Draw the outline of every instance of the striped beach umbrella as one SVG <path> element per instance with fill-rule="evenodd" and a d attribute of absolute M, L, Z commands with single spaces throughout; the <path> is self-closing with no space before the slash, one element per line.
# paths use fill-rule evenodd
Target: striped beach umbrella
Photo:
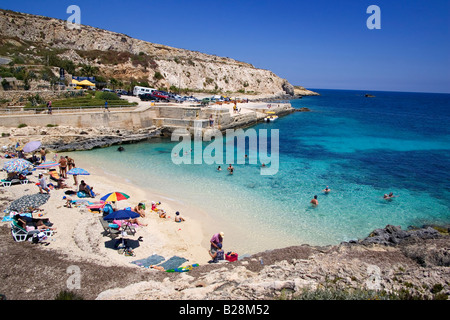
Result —
<path fill-rule="evenodd" d="M 52 161 L 49 161 L 42 163 L 35 167 L 38 169 L 43 169 L 57 166 L 61 165 L 59 163 Z"/>
<path fill-rule="evenodd" d="M 26 160 L 22 159 L 16 159 L 9 161 L 4 164 L 3 169 L 4 170 L 9 173 L 16 172 L 22 172 L 27 170 L 32 171 L 33 167 L 32 163 Z"/>
<path fill-rule="evenodd" d="M 91 174 L 87 171 L 81 168 L 74 168 L 70 170 L 67 173 L 67 174 L 72 175 L 89 175 Z"/>
<path fill-rule="evenodd" d="M 129 198 L 130 197 L 126 194 L 121 192 L 112 192 L 102 197 L 100 200 L 107 202 L 118 201 L 125 200 Z"/>

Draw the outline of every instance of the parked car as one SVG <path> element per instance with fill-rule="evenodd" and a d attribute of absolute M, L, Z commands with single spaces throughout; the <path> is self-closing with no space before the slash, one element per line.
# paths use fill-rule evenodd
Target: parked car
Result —
<path fill-rule="evenodd" d="M 144 94 L 140 94 L 139 97 L 141 100 L 142 101 L 158 101 L 159 99 L 151 94 L 150 93 L 146 93 Z"/>
<path fill-rule="evenodd" d="M 114 93 L 114 91 L 110 89 L 106 88 L 102 89 L 103 92 L 110 92 Z"/>
<path fill-rule="evenodd" d="M 194 102 L 199 102 L 201 101 L 193 96 L 186 96 L 184 97 L 185 101 Z"/>
<path fill-rule="evenodd" d="M 115 92 L 120 95 L 128 95 L 128 92 L 126 90 L 120 89 L 116 89 Z"/>
<path fill-rule="evenodd" d="M 155 91 L 151 94 L 155 97 L 161 100 L 163 100 L 167 102 L 169 102 L 169 97 L 168 95 L 163 93 L 164 92 L 156 91 Z"/>

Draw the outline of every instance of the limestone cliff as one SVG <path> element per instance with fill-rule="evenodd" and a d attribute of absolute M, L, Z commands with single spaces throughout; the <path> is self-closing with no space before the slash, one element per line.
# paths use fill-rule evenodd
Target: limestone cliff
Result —
<path fill-rule="evenodd" d="M 5 10 L 0 10 L 0 47 L 4 47 L 1 54 L 5 56 L 18 56 L 23 60 L 31 60 L 33 64 L 48 64 L 48 58 L 49 52 L 57 55 L 58 59 L 69 60 L 74 63 L 76 75 L 84 76 L 81 66 L 86 65 L 97 69 L 101 77 L 112 78 L 122 81 L 128 81 L 133 80 L 147 83 L 157 88 L 168 88 L 173 87 L 202 91 L 215 91 L 219 93 L 244 92 L 248 94 L 276 95 L 293 94 L 293 86 L 286 80 L 281 78 L 270 71 L 256 68 L 253 65 L 228 58 L 156 44 L 132 38 L 126 35 L 83 25 L 78 29 L 69 29 L 65 21 L 52 18 L 21 13 Z"/>

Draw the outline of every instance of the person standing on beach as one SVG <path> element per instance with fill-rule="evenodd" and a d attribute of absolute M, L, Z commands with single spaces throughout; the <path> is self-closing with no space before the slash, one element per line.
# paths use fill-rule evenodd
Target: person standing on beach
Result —
<path fill-rule="evenodd" d="M 69 171 L 74 168 L 76 167 L 75 164 L 74 160 L 68 156 L 66 156 L 68 169 Z"/>
<path fill-rule="evenodd" d="M 214 123 L 213 115 L 211 114 L 209 119 L 210 127 L 213 127 Z"/>
<path fill-rule="evenodd" d="M 108 111 L 109 113 L 110 111 L 108 107 L 108 103 L 109 102 L 105 101 L 105 105 L 104 108 L 105 108 L 104 112 Z"/>
<path fill-rule="evenodd" d="M 41 162 L 45 162 L 46 158 L 46 152 L 45 148 L 42 148 L 40 151 L 41 158 Z"/>
<path fill-rule="evenodd" d="M 61 155 L 59 163 L 60 165 L 60 174 L 62 178 L 66 179 L 67 165 L 67 159 Z"/>

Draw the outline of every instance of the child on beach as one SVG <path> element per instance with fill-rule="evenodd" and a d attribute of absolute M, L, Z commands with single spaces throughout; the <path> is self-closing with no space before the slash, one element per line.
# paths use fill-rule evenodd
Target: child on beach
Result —
<path fill-rule="evenodd" d="M 185 219 L 181 217 L 179 212 L 177 210 L 175 218 L 175 222 L 181 222 L 185 221 Z"/>

